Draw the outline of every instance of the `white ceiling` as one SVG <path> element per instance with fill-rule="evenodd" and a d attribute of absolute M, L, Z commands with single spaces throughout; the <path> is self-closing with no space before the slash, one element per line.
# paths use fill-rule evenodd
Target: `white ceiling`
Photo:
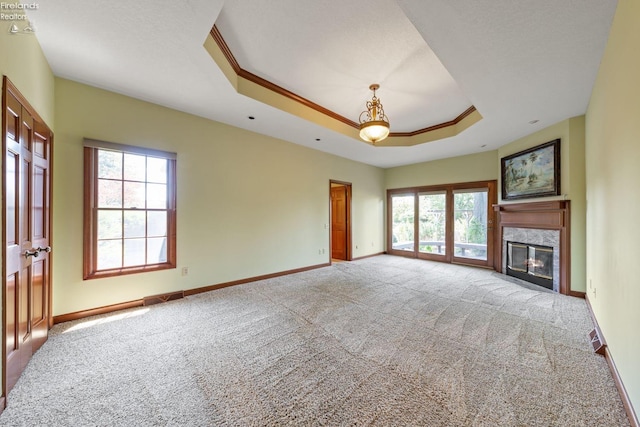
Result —
<path fill-rule="evenodd" d="M 232 1 L 214 0 L 114 0 L 107 2 L 88 2 L 84 0 L 60 0 L 39 3 L 39 9 L 28 12 L 43 50 L 56 75 L 380 167 L 390 167 L 494 149 L 557 122 L 585 113 L 617 2 L 613 0 L 351 0 L 347 2 L 336 0 L 236 0 Z M 457 136 L 411 147 L 373 147 L 236 93 L 202 45 L 214 23 L 242 68 L 356 122 L 371 94 L 368 87 L 372 82 L 382 85 L 378 93 L 391 122 L 392 132 L 412 131 L 454 119 L 473 104 L 484 118 Z"/>
<path fill-rule="evenodd" d="M 368 0 L 365 8 L 361 1 L 324 0 L 320 1 L 279 0 L 276 8 L 256 8 L 254 0 L 235 0 L 224 5 L 216 25 L 241 67 L 356 122 L 365 102 L 373 96 L 368 87 L 373 83 L 381 84 L 381 88 L 377 93 L 386 109 L 394 132 L 408 132 L 449 121 L 455 118 L 471 106 L 470 102 L 396 2 L 388 0 Z"/>

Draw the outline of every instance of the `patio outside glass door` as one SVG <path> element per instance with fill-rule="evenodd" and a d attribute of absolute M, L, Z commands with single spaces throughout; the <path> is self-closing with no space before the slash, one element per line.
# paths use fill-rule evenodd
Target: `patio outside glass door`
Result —
<path fill-rule="evenodd" d="M 429 254 L 437 256 L 445 257 L 447 248 L 446 241 L 447 218 L 446 201 L 446 191 L 440 191 L 429 193 L 420 193 L 418 197 L 419 201 L 419 221 L 418 225 L 419 231 L 419 252 L 422 254 Z"/>
<path fill-rule="evenodd" d="M 496 181 L 479 181 L 472 182 L 388 190 L 387 231 L 387 253 L 395 255 L 489 267 L 493 265 L 493 219 L 494 215 L 493 204 L 497 203 Z"/>
<path fill-rule="evenodd" d="M 390 199 L 391 208 L 392 238 L 392 249 L 400 251 L 415 252 L 415 225 L 414 221 L 415 215 L 415 194 L 399 194 L 393 195 Z"/>
<path fill-rule="evenodd" d="M 454 257 L 460 258 L 480 260 L 486 261 L 487 259 L 488 197 L 488 188 L 483 189 L 461 190 L 454 190 Z"/>

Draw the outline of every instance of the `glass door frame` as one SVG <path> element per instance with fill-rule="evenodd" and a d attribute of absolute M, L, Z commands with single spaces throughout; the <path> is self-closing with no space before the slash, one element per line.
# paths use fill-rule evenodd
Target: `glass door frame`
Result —
<path fill-rule="evenodd" d="M 452 198 L 450 192 L 440 187 L 435 190 L 431 189 L 425 191 L 425 186 L 418 189 L 415 195 L 416 207 L 416 217 L 419 221 L 415 221 L 416 233 L 417 238 L 416 247 L 416 258 L 445 262 L 451 262 L 451 257 L 449 249 L 453 244 L 452 234 L 450 229 L 451 219 L 451 215 Z M 419 231 L 420 227 L 420 211 L 419 207 L 420 203 L 420 196 L 426 194 L 436 194 L 442 192 L 445 196 L 445 232 L 444 236 L 445 252 L 442 254 L 436 254 L 420 251 L 420 235 Z"/>
<path fill-rule="evenodd" d="M 416 239 L 416 232 L 417 230 L 415 218 L 417 210 L 415 193 L 411 188 L 409 192 L 404 189 L 390 193 L 388 189 L 387 200 L 387 217 L 388 231 L 387 254 L 391 250 L 395 256 L 396 255 L 414 257 L 415 252 L 419 249 L 415 245 Z M 400 197 L 407 196 L 412 196 L 414 200 L 413 218 L 414 222 L 413 233 L 414 243 L 413 250 L 399 249 L 393 249 L 393 229 L 392 220 L 393 216 L 392 205 L 392 200 L 394 196 Z"/>
<path fill-rule="evenodd" d="M 387 189 L 387 254 L 452 263 L 465 264 L 493 268 L 494 264 L 495 212 L 492 205 L 497 204 L 497 179 L 487 181 L 480 181 L 450 184 L 394 189 Z M 464 190 L 476 191 L 487 188 L 487 259 L 483 260 L 454 256 L 454 192 L 460 192 Z M 445 215 L 446 219 L 445 226 L 445 255 L 420 252 L 419 243 L 420 243 L 419 222 L 420 213 L 419 208 L 419 195 L 425 193 L 434 193 L 438 192 L 446 192 Z M 415 204 L 414 211 L 414 251 L 393 249 L 393 214 L 392 197 L 401 195 L 407 196 L 413 195 Z"/>

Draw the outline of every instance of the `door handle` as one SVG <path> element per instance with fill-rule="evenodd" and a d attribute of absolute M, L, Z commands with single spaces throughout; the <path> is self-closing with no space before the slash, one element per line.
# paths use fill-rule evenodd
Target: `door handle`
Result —
<path fill-rule="evenodd" d="M 45 252 L 50 253 L 51 251 L 52 250 L 50 246 L 48 246 L 44 248 L 40 247 L 37 248 L 38 253 L 41 252 Z"/>
<path fill-rule="evenodd" d="M 37 258 L 39 255 L 39 251 L 40 250 L 36 249 L 32 251 L 26 250 L 24 254 L 25 258 L 30 258 L 28 257 L 32 256 L 35 258 Z"/>

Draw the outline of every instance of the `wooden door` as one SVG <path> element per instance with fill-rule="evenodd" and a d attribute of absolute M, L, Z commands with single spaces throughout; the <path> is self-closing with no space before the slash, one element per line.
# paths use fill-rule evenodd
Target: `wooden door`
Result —
<path fill-rule="evenodd" d="M 5 158 L 4 163 L 4 242 L 5 246 L 4 285 L 4 374 L 4 388 L 5 396 L 15 384 L 33 354 L 47 339 L 49 323 L 50 247 L 50 177 L 51 131 L 26 106 L 15 88 L 5 79 L 3 95 L 4 103 L 4 118 L 3 129 Z"/>
<path fill-rule="evenodd" d="M 335 187 L 331 187 L 331 230 L 332 258 L 342 260 L 347 260 L 347 186 L 337 186 Z"/>

